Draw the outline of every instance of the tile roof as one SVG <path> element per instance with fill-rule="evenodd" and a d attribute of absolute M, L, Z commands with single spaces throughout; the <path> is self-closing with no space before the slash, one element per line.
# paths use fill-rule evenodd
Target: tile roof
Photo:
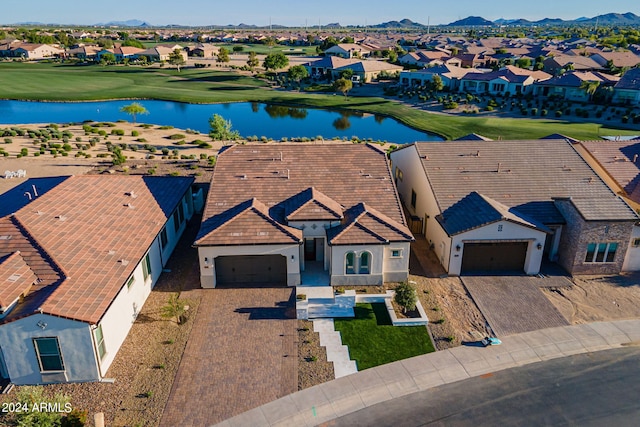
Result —
<path fill-rule="evenodd" d="M 0 310 L 5 310 L 22 295 L 26 293 L 33 284 L 37 282 L 37 277 L 21 256 L 19 250 L 7 256 L 0 258 Z"/>
<path fill-rule="evenodd" d="M 0 220 L 0 236 L 5 229 L 17 239 L 0 240 L 0 252 L 11 250 L 18 245 L 26 262 L 47 287 L 36 290 L 9 314 L 11 318 L 30 314 L 39 309 L 48 314 L 94 323 L 99 321 L 138 263 L 142 258 L 193 181 L 191 178 L 123 176 L 74 176 L 36 199 L 13 215 Z"/>
<path fill-rule="evenodd" d="M 599 82 L 603 84 L 615 84 L 620 79 L 618 77 L 594 71 L 570 71 L 563 74 L 544 81 L 540 81 L 537 85 L 551 86 L 580 87 L 584 81 L 595 82 Z"/>
<path fill-rule="evenodd" d="M 457 141 L 491 141 L 493 140 L 489 138 L 475 133 L 471 133 L 456 139 L 454 140 Z"/>
<path fill-rule="evenodd" d="M 387 243 L 397 241 L 412 241 L 413 237 L 408 229 L 405 225 L 398 223 L 372 208 L 368 207 L 365 203 L 359 203 L 347 211 L 343 220 L 340 226 L 327 230 L 327 236 L 328 240 L 331 245 L 374 244 Z"/>
<path fill-rule="evenodd" d="M 385 61 L 377 60 L 361 60 L 351 64 L 342 66 L 337 68 L 336 67 L 336 71 L 347 69 L 351 69 L 356 72 L 362 72 L 389 71 L 399 71 L 404 70 L 402 66 L 391 64 Z"/>
<path fill-rule="evenodd" d="M 634 201 L 640 203 L 640 160 L 640 141 L 635 140 L 619 141 L 606 141 L 584 141 L 580 143 L 597 161 L 617 183 L 630 197 Z"/>
<path fill-rule="evenodd" d="M 580 203 L 582 215 L 588 220 L 637 220 L 637 216 L 630 207 L 613 192 L 580 156 L 569 142 L 562 140 L 533 140 L 529 141 L 453 141 L 442 144 L 426 143 L 416 143 L 415 147 L 428 177 L 441 212 L 451 207 L 472 191 L 476 191 L 509 207 L 516 208 L 518 212 L 544 224 L 564 223 L 564 219 L 554 206 L 553 197 L 570 197 L 574 200 L 585 200 L 584 204 Z"/>
<path fill-rule="evenodd" d="M 620 79 L 618 83 L 615 85 L 615 89 L 632 90 L 640 90 L 640 68 L 636 68 L 627 71 Z"/>
<path fill-rule="evenodd" d="M 263 244 L 298 244 L 302 242 L 302 231 L 279 223 L 269 216 L 269 210 L 266 205 L 255 198 L 251 198 L 214 217 L 203 222 L 201 230 L 211 229 L 210 231 L 197 239 L 195 245 L 217 246 Z"/>
<path fill-rule="evenodd" d="M 515 209 L 498 202 L 475 191 L 472 192 L 436 216 L 436 220 L 441 224 L 443 228 L 450 236 L 458 234 L 493 223 L 504 220 L 543 231 L 547 232 L 551 231 L 542 224 L 521 214 Z"/>
<path fill-rule="evenodd" d="M 212 232 L 243 211 L 237 206 L 254 198 L 264 204 L 270 219 L 284 226 L 290 214 L 292 220 L 305 220 L 320 214 L 324 220 L 338 220 L 337 215 L 361 203 L 365 203 L 369 212 L 377 211 L 395 227 L 406 227 L 406 223 L 390 172 L 385 153 L 374 145 L 333 144 L 327 145 L 295 144 L 249 145 L 235 145 L 221 152 L 216 163 L 204 213 L 202 225 L 195 244 L 215 244 Z M 240 244 L 246 240 L 226 239 L 220 244 Z M 259 236 L 252 236 L 251 242 L 260 241 Z"/>

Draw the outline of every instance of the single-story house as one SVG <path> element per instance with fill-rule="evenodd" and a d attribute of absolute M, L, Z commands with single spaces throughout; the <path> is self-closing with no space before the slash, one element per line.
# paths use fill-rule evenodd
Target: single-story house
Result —
<path fill-rule="evenodd" d="M 206 43 L 199 43 L 194 46 L 186 48 L 189 56 L 205 58 L 211 58 L 216 56 L 219 51 L 219 47 L 212 44 Z"/>
<path fill-rule="evenodd" d="M 620 79 L 614 87 L 614 92 L 612 101 L 615 103 L 640 105 L 640 68 L 636 68 L 627 71 Z"/>
<path fill-rule="evenodd" d="M 122 62 L 126 58 L 133 59 L 137 57 L 137 55 L 144 51 L 144 49 L 139 48 L 132 46 L 121 46 L 119 47 L 115 47 L 113 50 L 117 62 Z"/>
<path fill-rule="evenodd" d="M 415 71 L 401 71 L 399 80 L 401 84 L 411 86 L 425 86 L 432 81 L 433 76 L 438 75 L 440 76 L 444 86 L 450 90 L 458 90 L 460 83 L 460 79 L 469 73 L 484 73 L 477 69 L 469 69 L 451 65 L 439 65 L 437 66 L 431 67 Z"/>
<path fill-rule="evenodd" d="M 589 57 L 592 59 L 603 67 L 607 67 L 609 63 L 612 63 L 615 67 L 620 68 L 632 68 L 640 64 L 640 57 L 634 53 L 629 51 L 618 51 L 614 52 L 599 52 L 592 55 Z"/>
<path fill-rule="evenodd" d="M 439 50 L 430 51 L 420 50 L 419 51 L 409 52 L 398 59 L 399 63 L 403 65 L 411 65 L 425 68 L 434 65 L 446 64 L 461 67 L 461 60 L 458 58 L 453 58 L 448 54 Z"/>
<path fill-rule="evenodd" d="M 339 77 L 340 73 L 348 69 L 352 70 L 354 76 L 358 76 L 361 82 L 366 83 L 377 79 L 381 73 L 386 73 L 389 75 L 399 75 L 403 68 L 403 67 L 380 60 L 358 60 L 357 62 L 339 67 L 332 71 L 334 78 Z"/>
<path fill-rule="evenodd" d="M 528 274 L 538 274 L 543 258 L 556 262 L 571 274 L 617 274 L 623 271 L 635 225 L 640 219 L 631 207 L 610 189 L 568 141 L 547 139 L 531 141 L 453 141 L 442 144 L 418 143 L 405 146 L 391 153 L 392 166 L 399 194 L 409 214 L 411 230 L 423 232 L 446 271 L 452 276 L 481 271 L 519 271 Z"/>
<path fill-rule="evenodd" d="M 590 57 L 560 54 L 552 57 L 548 58 L 543 61 L 543 70 L 548 73 L 554 75 L 560 74 L 564 71 L 568 71 L 572 70 L 579 71 L 601 71 L 605 68 Z"/>
<path fill-rule="evenodd" d="M 46 44 L 22 43 L 14 44 L 9 48 L 9 52 L 7 56 L 16 57 L 20 57 L 29 60 L 36 60 L 54 57 L 64 54 L 64 50 L 54 46 Z"/>
<path fill-rule="evenodd" d="M 200 230 L 195 242 L 199 252 L 201 285 L 204 289 L 225 286 L 246 286 L 269 283 L 284 286 L 304 285 L 303 272 L 312 270 L 324 275 L 332 285 L 375 285 L 406 280 L 408 276 L 408 264 L 412 234 L 408 228 L 392 179 L 385 152 L 372 145 L 333 144 L 329 145 L 307 145 L 280 144 L 276 145 L 235 145 L 221 152 L 216 163 Z"/>
<path fill-rule="evenodd" d="M 178 50 L 185 61 L 189 58 L 187 52 L 177 45 L 169 47 L 169 46 L 158 45 L 152 48 L 147 49 L 137 53 L 136 56 L 138 58 L 144 56 L 151 62 L 168 61 L 171 54 L 176 50 Z"/>
<path fill-rule="evenodd" d="M 66 57 L 74 57 L 86 61 L 92 61 L 97 59 L 98 53 L 102 51 L 102 47 L 95 45 L 82 45 L 66 50 Z"/>
<path fill-rule="evenodd" d="M 372 52 L 363 46 L 353 43 L 340 43 L 324 51 L 327 56 L 336 56 L 347 59 L 354 58 L 363 58 L 368 56 Z"/>
<path fill-rule="evenodd" d="M 542 71 L 532 71 L 513 66 L 507 66 L 499 70 L 487 73 L 469 73 L 460 79 L 460 91 L 472 93 L 509 94 L 527 93 L 531 91 L 533 83 L 551 78 L 552 76 Z"/>
<path fill-rule="evenodd" d="M 584 82 L 597 82 L 602 87 L 612 87 L 619 81 L 619 77 L 595 71 L 569 71 L 561 75 L 546 80 L 540 81 L 534 83 L 533 91 L 534 95 L 539 96 L 559 97 L 566 100 L 584 102 L 590 101 L 590 95 L 582 86 Z"/>
<path fill-rule="evenodd" d="M 357 63 L 360 60 L 354 59 L 345 59 L 338 56 L 327 56 L 320 59 L 303 64 L 307 70 L 308 74 L 312 77 L 333 77 L 334 71 L 339 68 Z"/>
<path fill-rule="evenodd" d="M 127 176 L 96 176 L 71 176 L 43 194 L 33 191 L 33 200 L 15 212 L 0 219 L 0 375 L 18 385 L 98 381 L 102 380 L 161 273 L 194 211 L 192 178 Z"/>

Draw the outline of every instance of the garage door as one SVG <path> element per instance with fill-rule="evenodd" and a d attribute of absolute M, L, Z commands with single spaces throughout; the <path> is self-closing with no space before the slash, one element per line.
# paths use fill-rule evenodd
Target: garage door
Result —
<path fill-rule="evenodd" d="M 223 256 L 215 258 L 216 283 L 216 287 L 225 286 L 244 286 L 267 285 L 279 285 L 286 286 L 287 281 L 286 258 L 281 255 L 247 255 L 245 256 Z"/>
<path fill-rule="evenodd" d="M 462 272 L 487 271 L 523 271 L 526 258 L 528 242 L 505 242 L 503 243 L 465 243 L 463 251 Z"/>

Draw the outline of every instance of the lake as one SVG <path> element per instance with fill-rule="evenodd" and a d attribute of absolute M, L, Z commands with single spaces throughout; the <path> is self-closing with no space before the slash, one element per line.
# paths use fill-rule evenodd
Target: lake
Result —
<path fill-rule="evenodd" d="M 258 103 L 192 104 L 163 101 L 138 101 L 149 111 L 149 115 L 139 115 L 136 122 L 172 126 L 183 129 L 192 129 L 205 133 L 209 132 L 208 119 L 214 114 L 218 114 L 231 121 L 234 130 L 238 131 L 242 137 L 263 136 L 277 140 L 282 138 L 309 137 L 321 136 L 327 140 L 335 137 L 351 139 L 354 135 L 361 139 L 372 139 L 376 141 L 386 141 L 400 144 L 418 141 L 442 141 L 441 137 L 415 130 L 402 124 L 391 118 L 365 113 L 291 107 Z M 129 104 L 133 101 L 108 101 L 75 103 L 8 101 L 0 101 L 0 124 L 60 123 L 81 122 L 87 120 L 114 122 L 118 120 L 131 121 L 131 117 L 119 111 L 122 106 Z"/>

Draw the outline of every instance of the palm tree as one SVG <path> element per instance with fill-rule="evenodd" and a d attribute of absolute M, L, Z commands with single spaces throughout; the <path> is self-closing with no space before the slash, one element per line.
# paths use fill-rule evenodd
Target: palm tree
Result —
<path fill-rule="evenodd" d="M 598 90 L 600 85 L 600 81 L 586 81 L 586 80 L 581 83 L 580 88 L 581 89 L 585 91 L 589 96 L 589 101 L 592 101 L 594 95 Z"/>

